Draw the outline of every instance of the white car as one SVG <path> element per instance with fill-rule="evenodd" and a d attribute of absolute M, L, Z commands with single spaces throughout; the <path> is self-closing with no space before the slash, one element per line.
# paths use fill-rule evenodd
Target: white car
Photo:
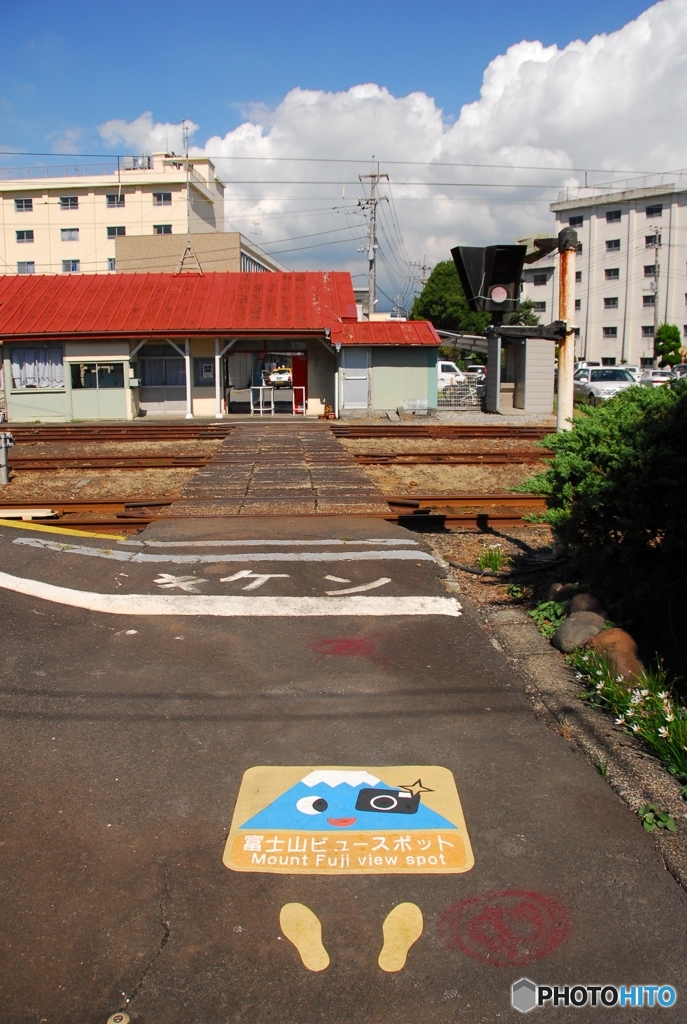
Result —
<path fill-rule="evenodd" d="M 275 368 L 268 374 L 268 385 L 276 388 L 290 388 L 292 385 L 292 368 L 283 366 Z"/>
<path fill-rule="evenodd" d="M 640 374 L 640 368 L 635 365 L 622 364 L 621 368 L 625 370 L 631 374 L 636 382 L 640 381 L 639 380 Z"/>
<path fill-rule="evenodd" d="M 466 375 L 459 369 L 455 363 L 445 360 L 439 360 L 438 369 L 438 389 L 441 390 L 466 381 Z"/>
<path fill-rule="evenodd" d="M 479 377 L 483 378 L 486 377 L 487 371 L 487 367 L 482 364 L 472 364 L 466 367 L 466 373 L 471 376 Z"/>
<path fill-rule="evenodd" d="M 579 402 L 587 402 L 595 406 L 621 391 L 633 386 L 637 383 L 629 372 L 623 367 L 582 367 L 574 373 L 574 401 Z"/>
<path fill-rule="evenodd" d="M 649 369 L 644 372 L 640 378 L 639 383 L 646 386 L 655 387 L 664 385 L 675 378 L 672 371 L 661 369 Z"/>

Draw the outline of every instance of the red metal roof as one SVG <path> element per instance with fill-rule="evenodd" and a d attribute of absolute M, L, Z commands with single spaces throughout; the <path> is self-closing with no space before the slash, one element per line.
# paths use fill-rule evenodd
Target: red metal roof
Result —
<path fill-rule="evenodd" d="M 437 346 L 441 345 L 441 341 L 433 325 L 427 321 L 406 321 L 391 320 L 387 321 L 368 321 L 337 324 L 331 331 L 332 342 L 340 342 L 344 345 L 387 346 L 405 346 L 410 345 Z"/>
<path fill-rule="evenodd" d="M 346 272 L 226 273 L 191 274 L 33 275 L 0 275 L 0 340 L 35 340 L 39 338 L 166 337 L 308 333 L 329 330 L 333 341 L 348 345 L 440 345 L 435 329 L 427 322 L 356 322 L 356 307 L 350 274 Z"/>

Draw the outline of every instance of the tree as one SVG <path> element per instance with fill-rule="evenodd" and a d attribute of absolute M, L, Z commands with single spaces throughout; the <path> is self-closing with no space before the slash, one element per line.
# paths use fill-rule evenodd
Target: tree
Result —
<path fill-rule="evenodd" d="M 654 352 L 656 357 L 659 358 L 659 366 L 662 368 L 668 365 L 672 366 L 681 363 L 681 338 L 679 328 L 675 325 L 664 323 L 659 326 L 656 333 L 654 344 Z"/>
<path fill-rule="evenodd" d="M 526 299 L 521 302 L 518 310 L 508 315 L 505 322 L 511 325 L 535 326 L 540 323 L 540 319 L 537 313 L 534 312 L 534 300 Z"/>
<path fill-rule="evenodd" d="M 451 331 L 476 334 L 482 332 L 490 319 L 490 314 L 474 313 L 470 310 L 453 261 L 439 261 L 432 271 L 420 295 L 416 297 L 411 310 L 410 319 L 428 319 L 436 328 Z"/>

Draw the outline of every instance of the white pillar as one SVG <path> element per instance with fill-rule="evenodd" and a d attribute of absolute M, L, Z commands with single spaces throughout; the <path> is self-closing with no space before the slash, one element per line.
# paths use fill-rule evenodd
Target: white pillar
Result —
<path fill-rule="evenodd" d="M 220 346 L 220 342 L 219 338 L 215 338 L 215 418 L 222 419 L 221 394 L 221 375 L 220 371 L 221 367 Z"/>
<path fill-rule="evenodd" d="M 194 418 L 193 414 L 192 395 L 193 379 L 192 381 L 190 350 L 190 339 L 185 338 L 185 353 L 184 353 L 186 377 L 186 419 L 190 419 Z"/>

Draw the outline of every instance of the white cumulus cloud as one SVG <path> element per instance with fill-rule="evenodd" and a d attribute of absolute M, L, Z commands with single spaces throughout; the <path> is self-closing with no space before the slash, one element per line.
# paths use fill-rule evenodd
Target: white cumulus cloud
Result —
<path fill-rule="evenodd" d="M 485 70 L 479 99 L 462 107 L 456 120 L 449 120 L 431 97 L 419 91 L 400 98 L 374 83 L 358 85 L 340 93 L 293 88 L 274 109 L 252 108 L 246 121 L 223 136 L 213 136 L 192 152 L 211 156 L 225 182 L 227 229 L 241 229 L 293 268 L 346 267 L 364 284 L 366 253 L 357 251 L 366 236 L 366 213 L 356 202 L 365 193 L 357 174 L 369 172 L 377 159 L 391 180 L 379 190 L 394 202 L 380 204 L 380 284 L 389 297 L 406 289 L 414 273 L 408 263 L 447 259 L 451 245 L 512 241 L 515 235 L 549 229 L 554 221 L 548 207 L 560 187 L 585 184 L 581 168 L 590 168 L 589 183 L 612 180 L 622 173 L 687 167 L 687 140 L 681 128 L 687 114 L 687 0 L 662 0 L 619 30 L 560 48 L 522 40 L 494 59 Z M 181 147 L 181 126 L 157 123 L 146 112 L 134 121 L 109 121 L 99 129 L 108 145 L 125 145 L 138 152 Z M 504 164 L 504 169 L 441 164 Z"/>

